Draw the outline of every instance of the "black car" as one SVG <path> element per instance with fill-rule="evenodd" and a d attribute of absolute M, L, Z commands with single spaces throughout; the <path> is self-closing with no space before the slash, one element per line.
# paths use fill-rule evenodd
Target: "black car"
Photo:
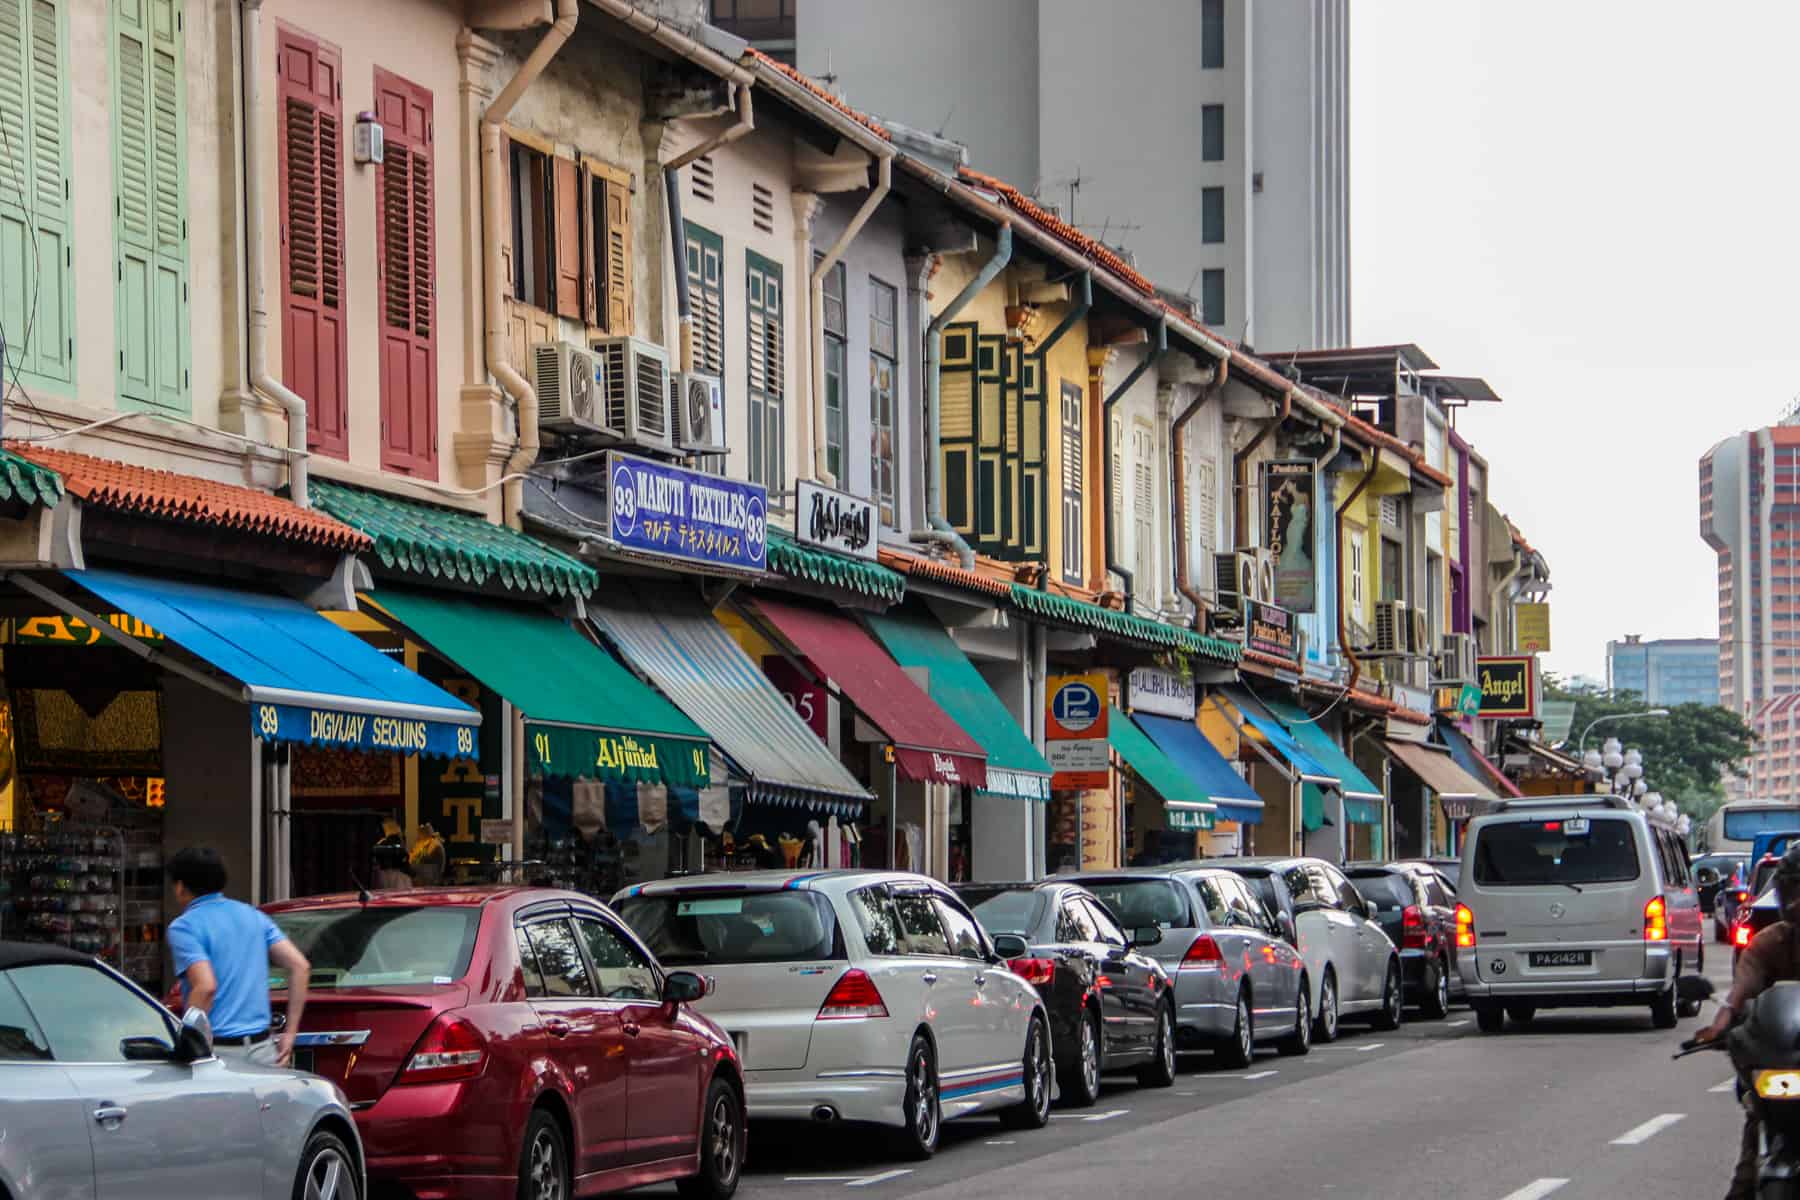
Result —
<path fill-rule="evenodd" d="M 1176 1071 L 1174 990 L 1161 963 L 1138 950 L 1162 941 L 1161 929 L 1150 927 L 1127 934 L 1104 904 L 1085 888 L 1062 882 L 1045 881 L 1036 883 L 981 883 L 957 885 L 955 889 L 993 939 L 1013 935 L 1023 940 L 1027 951 L 1008 965 L 1037 988 L 1049 1015 L 1062 1099 L 1075 1106 L 1090 1106 L 1098 1100 L 1101 1073 L 1135 1066 L 1142 1086 L 1166 1087 L 1173 1083 Z"/>
<path fill-rule="evenodd" d="M 1420 861 L 1388 864 L 1355 864 L 1344 867 L 1345 873 L 1370 906 L 1372 916 L 1399 950 L 1406 997 L 1427 1019 L 1440 1019 L 1447 1013 L 1452 994 L 1463 991 L 1456 960 L 1455 927 L 1455 892 L 1448 880 L 1434 868 Z"/>
<path fill-rule="evenodd" d="M 1394 865 L 1421 866 L 1434 870 L 1440 874 L 1454 891 L 1460 884 L 1461 859 L 1453 857 L 1427 857 L 1418 859 L 1402 860 Z"/>
<path fill-rule="evenodd" d="M 1710 853 L 1692 859 L 1690 870 L 1695 881 L 1698 901 L 1703 914 L 1709 914 L 1713 920 L 1715 936 L 1719 940 L 1726 940 L 1738 904 L 1750 898 L 1747 893 L 1749 874 L 1748 855 L 1740 853 Z"/>
<path fill-rule="evenodd" d="M 1771 884 L 1778 859 L 1768 855 L 1756 868 L 1747 891 L 1753 899 L 1738 903 L 1735 910 L 1735 920 L 1730 930 L 1734 966 L 1740 953 L 1760 931 L 1779 920 L 1780 910 L 1777 895 Z"/>

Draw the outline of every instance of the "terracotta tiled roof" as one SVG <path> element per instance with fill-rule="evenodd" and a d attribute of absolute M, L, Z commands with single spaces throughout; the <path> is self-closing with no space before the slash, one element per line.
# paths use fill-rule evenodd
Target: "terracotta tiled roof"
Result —
<path fill-rule="evenodd" d="M 259 490 L 28 443 L 9 442 L 5 448 L 62 476 L 66 491 L 89 505 L 125 513 L 204 525 L 348 552 L 366 551 L 373 543 L 368 536 L 329 516 Z"/>
<path fill-rule="evenodd" d="M 743 58 L 754 62 L 760 66 L 780 73 L 818 98 L 883 138 L 891 141 L 890 132 L 874 118 L 853 108 L 809 76 L 755 48 L 749 48 Z"/>
<path fill-rule="evenodd" d="M 878 553 L 880 564 L 903 574 L 967 589 L 998 598 L 1008 598 L 1011 592 L 1011 581 L 992 578 L 977 571 L 968 571 L 944 562 L 880 546 Z"/>
<path fill-rule="evenodd" d="M 1155 297 L 1155 289 L 1149 280 L 1133 268 L 1115 251 L 1061 219 L 1011 184 L 968 167 L 961 167 L 960 178 L 976 187 L 996 193 L 1008 207 L 1024 215 L 1082 254 L 1122 279 L 1146 296 Z M 1180 312 L 1171 307 L 1167 310 L 1176 316 Z"/>

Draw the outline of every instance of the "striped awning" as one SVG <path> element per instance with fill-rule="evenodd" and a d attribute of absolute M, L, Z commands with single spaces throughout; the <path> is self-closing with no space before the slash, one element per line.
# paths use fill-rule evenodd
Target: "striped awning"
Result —
<path fill-rule="evenodd" d="M 751 801 L 811 809 L 856 817 L 870 796 L 795 712 L 775 686 L 708 610 L 682 594 L 659 592 L 653 597 L 610 586 L 605 604 L 589 602 L 588 615 L 600 632 L 673 703 L 708 734 L 748 787 Z"/>

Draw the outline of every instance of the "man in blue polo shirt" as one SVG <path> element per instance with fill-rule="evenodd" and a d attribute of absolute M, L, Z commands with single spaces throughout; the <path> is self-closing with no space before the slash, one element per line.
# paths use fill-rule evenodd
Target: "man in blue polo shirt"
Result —
<path fill-rule="evenodd" d="M 270 1037 L 269 971 L 271 964 L 288 972 L 288 1019 L 276 1044 L 275 1063 L 288 1065 L 306 1001 L 310 974 L 309 962 L 264 912 L 223 895 L 227 875 L 221 857 L 209 847 L 191 847 L 173 854 L 166 868 L 183 911 L 169 926 L 168 940 L 186 1004 L 209 1013 L 216 1048 L 241 1050 L 247 1057 L 265 1047 Z"/>

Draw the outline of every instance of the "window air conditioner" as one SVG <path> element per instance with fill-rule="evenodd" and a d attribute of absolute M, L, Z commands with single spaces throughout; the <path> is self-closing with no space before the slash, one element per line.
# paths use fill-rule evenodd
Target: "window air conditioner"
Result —
<path fill-rule="evenodd" d="M 675 373 L 672 377 L 672 392 L 677 409 L 678 432 L 677 445 L 683 451 L 695 454 L 721 454 L 726 452 L 722 381 L 716 376 L 697 373 Z"/>
<path fill-rule="evenodd" d="M 1407 640 L 1410 635 L 1409 607 L 1401 600 L 1378 600 L 1374 607 L 1374 644 L 1372 653 L 1376 656 L 1395 656 L 1405 653 Z"/>
<path fill-rule="evenodd" d="M 533 376 L 532 385 L 538 397 L 540 428 L 567 435 L 601 434 L 609 432 L 601 422 L 598 407 L 603 384 L 601 361 L 583 347 L 565 342 L 538 342 L 529 347 Z"/>
<path fill-rule="evenodd" d="M 592 350 L 601 363 L 601 422 L 610 436 L 640 448 L 668 453 L 673 451 L 668 359 L 663 348 L 628 335 L 593 339 Z"/>

